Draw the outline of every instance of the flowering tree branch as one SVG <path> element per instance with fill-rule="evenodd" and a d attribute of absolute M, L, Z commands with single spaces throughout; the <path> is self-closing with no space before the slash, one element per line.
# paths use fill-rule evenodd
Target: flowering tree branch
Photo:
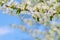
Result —
<path fill-rule="evenodd" d="M 21 0 L 21 2 L 19 3 L 13 0 L 1 0 L 0 2 L 0 6 L 1 10 L 6 11 L 7 11 L 8 14 L 13 13 L 11 14 L 16 14 L 17 15 L 18 14 L 19 15 L 23 13 L 24 12 L 25 14 L 25 12 L 29 12 L 30 13 L 29 16 L 31 13 L 32 18 L 34 19 L 39 23 L 45 25 L 43 26 L 47 26 L 51 28 L 50 29 L 47 33 L 42 33 L 44 32 L 40 31 L 42 34 L 46 34 L 44 38 L 47 40 L 54 40 L 55 38 L 56 32 L 58 34 L 58 38 L 56 39 L 60 40 L 59 37 L 60 39 L 60 31 L 59 33 L 60 29 L 60 25 L 59 25 L 52 20 L 55 20 L 56 18 L 60 20 L 60 0 Z M 34 32 L 35 33 L 36 32 L 35 37 L 37 33 L 38 36 L 39 32 L 37 32 L 38 30 Z M 23 29 L 23 30 L 27 28 L 25 28 L 20 26 L 19 27 Z M 32 23 L 29 19 L 28 22 L 30 21 L 30 23 Z M 31 34 L 33 35 L 33 33 Z M 27 13 L 27 14 L 28 14 L 29 13 Z M 24 20 L 24 19 L 23 18 L 23 20 Z M 26 20 L 25 19 L 25 21 L 26 21 Z M 30 30 L 29 29 L 29 31 L 30 31 Z M 37 37 L 36 38 L 37 40 Z M 39 40 L 39 39 L 38 38 L 38 40 Z"/>

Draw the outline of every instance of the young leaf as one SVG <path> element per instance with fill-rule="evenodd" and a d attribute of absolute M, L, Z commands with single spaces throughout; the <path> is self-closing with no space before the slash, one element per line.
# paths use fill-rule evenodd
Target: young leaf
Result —
<path fill-rule="evenodd" d="M 46 10 L 42 9 L 42 13 L 45 13 L 45 11 Z"/>
<path fill-rule="evenodd" d="M 24 9 L 25 11 L 29 11 L 27 8 L 28 4 L 25 4 Z"/>
<path fill-rule="evenodd" d="M 60 2 L 60 0 L 57 0 L 57 2 Z"/>
<path fill-rule="evenodd" d="M 52 21 L 53 16 L 50 16 L 50 20 Z"/>
<path fill-rule="evenodd" d="M 39 8 L 36 8 L 36 11 L 39 12 Z"/>
<path fill-rule="evenodd" d="M 0 6 L 3 6 L 4 3 L 0 2 Z"/>
<path fill-rule="evenodd" d="M 21 10 L 19 7 L 17 10 L 17 14 L 20 14 Z"/>
<path fill-rule="evenodd" d="M 60 5 L 56 7 L 56 11 L 59 15 L 60 14 Z"/>
<path fill-rule="evenodd" d="M 16 9 L 16 8 L 13 4 L 11 7 L 12 9 Z"/>
<path fill-rule="evenodd" d="M 44 0 L 40 0 L 40 2 L 44 2 Z"/>
<path fill-rule="evenodd" d="M 39 17 L 37 17 L 37 21 L 39 22 Z"/>

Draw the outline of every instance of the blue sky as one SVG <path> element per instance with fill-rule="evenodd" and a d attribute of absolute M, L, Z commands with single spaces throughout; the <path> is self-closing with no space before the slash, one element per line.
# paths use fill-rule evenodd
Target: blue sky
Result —
<path fill-rule="evenodd" d="M 12 16 L 7 14 L 3 14 L 1 10 L 0 13 L 0 40 L 34 40 L 34 38 L 28 33 L 22 31 L 21 29 L 17 28 L 13 28 L 8 25 L 13 24 L 19 25 L 19 24 L 24 26 L 28 29 L 30 26 L 25 23 L 23 23 L 23 21 L 16 16 Z M 33 29 L 38 28 L 36 29 L 46 30 L 41 26 L 44 26 L 37 23 L 35 23 L 32 28 Z M 30 18 L 33 20 L 31 17 L 32 16 L 24 15 L 26 18 Z M 21 14 L 20 17 L 22 16 Z M 29 17 L 27 17 L 27 16 L 28 16 Z M 40 27 L 39 28 L 39 26 L 40 26 Z"/>
<path fill-rule="evenodd" d="M 18 20 L 17 16 L 12 16 L 7 14 L 3 14 L 0 10 L 0 26 L 3 25 L 8 25 L 12 23 L 14 24 L 18 24 L 19 22 L 19 18 Z"/>
<path fill-rule="evenodd" d="M 32 39 L 31 35 L 28 34 L 17 28 L 15 28 L 15 29 L 10 27 L 9 25 L 12 24 L 17 24 L 17 25 L 21 23 L 22 21 L 19 20 L 17 16 L 11 16 L 7 14 L 3 14 L 0 10 L 0 40 L 30 40 L 28 39 L 33 40 L 33 37 Z"/>

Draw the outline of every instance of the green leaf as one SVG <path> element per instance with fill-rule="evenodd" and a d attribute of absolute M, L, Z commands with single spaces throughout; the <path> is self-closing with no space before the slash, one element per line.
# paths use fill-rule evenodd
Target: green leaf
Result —
<path fill-rule="evenodd" d="M 16 8 L 13 4 L 11 7 L 12 9 L 16 9 Z"/>
<path fill-rule="evenodd" d="M 54 16 L 50 16 L 50 20 L 52 21 L 53 17 Z"/>
<path fill-rule="evenodd" d="M 35 19 L 36 19 L 34 16 L 32 17 Z"/>
<path fill-rule="evenodd" d="M 39 12 L 39 8 L 36 8 L 36 11 Z"/>
<path fill-rule="evenodd" d="M 57 0 L 57 2 L 60 2 L 60 0 Z"/>
<path fill-rule="evenodd" d="M 50 7 L 53 7 L 55 5 L 51 4 Z"/>
<path fill-rule="evenodd" d="M 22 9 L 18 8 L 16 13 L 19 15 L 21 11 L 21 10 Z"/>
<path fill-rule="evenodd" d="M 37 21 L 39 22 L 39 17 L 37 17 Z"/>
<path fill-rule="evenodd" d="M 60 26 L 57 26 L 57 29 L 60 29 Z"/>
<path fill-rule="evenodd" d="M 3 6 L 4 3 L 0 2 L 0 6 Z"/>
<path fill-rule="evenodd" d="M 25 4 L 24 9 L 25 11 L 29 11 L 27 8 L 28 4 Z"/>
<path fill-rule="evenodd" d="M 40 2 L 44 2 L 44 0 L 40 0 Z"/>
<path fill-rule="evenodd" d="M 42 9 L 42 13 L 45 13 L 45 11 L 46 10 Z"/>
<path fill-rule="evenodd" d="M 39 22 L 39 17 L 35 17 L 33 16 L 34 19 Z"/>
<path fill-rule="evenodd" d="M 56 7 L 56 11 L 59 15 L 60 14 L 60 5 Z"/>

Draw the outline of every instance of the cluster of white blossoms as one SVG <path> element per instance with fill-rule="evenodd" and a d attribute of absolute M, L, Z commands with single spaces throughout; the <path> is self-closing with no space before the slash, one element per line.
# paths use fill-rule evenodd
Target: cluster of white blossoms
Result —
<path fill-rule="evenodd" d="M 57 20 L 60 20 L 60 0 L 21 0 L 20 4 L 19 2 L 13 0 L 0 0 L 0 9 L 3 10 L 3 12 L 12 15 L 28 14 L 31 15 L 33 19 L 35 19 L 36 22 L 38 22 L 39 24 L 43 24 L 46 27 L 46 26 L 49 27 L 49 31 L 44 33 L 42 31 L 40 31 L 44 35 L 44 38 L 43 39 L 38 39 L 39 37 L 36 38 L 36 40 L 43 40 L 44 39 L 44 40 L 60 40 L 60 23 L 59 22 L 58 23 L 56 23 L 56 18 Z M 30 19 L 25 19 L 23 18 L 24 21 L 25 22 L 31 25 L 35 22 L 33 20 L 30 20 Z M 38 32 L 39 29 L 38 30 L 35 30 L 35 29 L 34 30 L 31 30 L 33 33 L 32 34 L 33 36 L 36 36 L 36 34 L 41 34 Z M 26 31 L 26 28 L 25 27 L 19 26 L 18 28 L 21 28 L 23 31 Z M 31 29 L 32 27 L 29 28 Z M 59 24 L 58 24 L 59 23 Z M 35 32 L 36 31 L 36 32 Z"/>

